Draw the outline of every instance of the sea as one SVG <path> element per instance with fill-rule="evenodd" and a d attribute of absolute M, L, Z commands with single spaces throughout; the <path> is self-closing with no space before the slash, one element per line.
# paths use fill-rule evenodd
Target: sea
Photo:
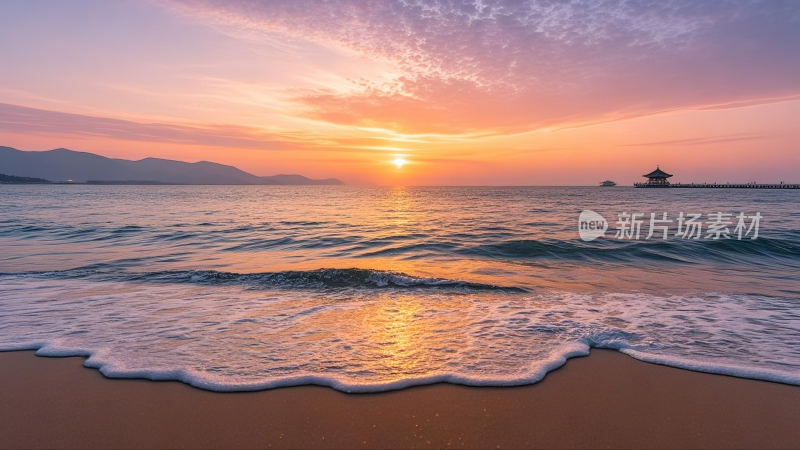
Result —
<path fill-rule="evenodd" d="M 306 384 L 325 385 L 344 392 L 374 392 L 440 382 L 479 386 L 506 386 L 536 383 L 551 371 L 595 348 L 614 349 L 642 361 L 704 372 L 800 385 L 800 191 L 733 189 L 637 189 L 630 187 L 444 187 L 0 185 L 0 351 L 33 350 L 40 356 L 84 356 L 86 366 L 100 370 L 106 377 L 175 380 L 212 391 L 245 391 Z M 578 220 L 583 211 L 592 211 L 607 221 L 606 233 L 590 241 L 582 238 Z M 681 218 L 699 217 L 700 234 L 689 235 Z M 652 219 L 665 220 L 658 229 L 648 237 Z"/>

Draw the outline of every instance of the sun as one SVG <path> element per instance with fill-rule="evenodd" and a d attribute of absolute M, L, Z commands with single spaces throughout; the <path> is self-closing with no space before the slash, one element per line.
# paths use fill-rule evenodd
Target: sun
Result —
<path fill-rule="evenodd" d="M 399 157 L 398 156 L 395 160 L 391 161 L 398 169 L 402 168 L 404 165 L 408 163 L 408 161 L 403 158 Z"/>

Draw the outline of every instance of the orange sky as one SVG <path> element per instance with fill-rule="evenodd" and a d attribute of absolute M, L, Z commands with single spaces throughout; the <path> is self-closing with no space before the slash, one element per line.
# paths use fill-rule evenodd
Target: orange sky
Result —
<path fill-rule="evenodd" d="M 583 5 L 541 2 L 517 3 L 282 2 L 164 1 L 143 2 L 9 2 L 0 4 L 0 40 L 10 44 L 0 47 L 0 144 L 29 151 L 62 147 L 132 160 L 151 156 L 189 161 L 205 160 L 234 165 L 255 174 L 297 173 L 316 178 L 338 177 L 348 183 L 423 185 L 580 185 L 610 179 L 628 185 L 659 165 L 683 182 L 797 182 L 800 104 L 800 6 L 793 2 L 747 3 L 666 2 L 626 4 L 609 1 Z M 401 169 L 390 163 L 399 156 L 409 161 Z"/>

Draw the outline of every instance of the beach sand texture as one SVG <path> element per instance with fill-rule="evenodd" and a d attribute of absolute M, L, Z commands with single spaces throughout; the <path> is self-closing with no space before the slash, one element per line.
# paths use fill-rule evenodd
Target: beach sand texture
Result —
<path fill-rule="evenodd" d="M 800 448 L 800 389 L 793 386 L 688 371 L 640 362 L 616 351 L 594 349 L 589 357 L 575 358 L 536 385 L 508 388 L 489 387 L 481 388 L 441 384 L 376 394 L 345 394 L 325 387 L 305 386 L 246 393 L 212 393 L 175 382 L 105 379 L 98 371 L 82 367 L 80 358 L 42 358 L 28 351 L 0 353 L 0 448 L 181 448 L 543 448 Z"/>

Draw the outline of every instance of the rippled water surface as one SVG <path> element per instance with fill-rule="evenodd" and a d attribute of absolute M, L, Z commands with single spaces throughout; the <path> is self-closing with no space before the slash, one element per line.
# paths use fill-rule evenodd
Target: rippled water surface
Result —
<path fill-rule="evenodd" d="M 290 384 L 319 383 L 350 391 L 380 390 L 443 380 L 469 384 L 523 384 L 537 381 L 567 357 L 585 354 L 591 346 L 617 348 L 639 359 L 705 371 L 800 384 L 800 195 L 791 191 L 749 190 L 641 190 L 629 188 L 376 188 L 339 187 L 75 186 L 0 186 L 0 350 L 34 348 L 47 355 L 83 354 L 107 375 L 176 379 L 214 390 L 256 389 Z M 756 240 L 613 239 L 617 213 L 664 213 L 761 213 L 759 236 Z M 577 218 L 584 208 L 599 212 L 612 223 L 608 236 L 588 243 L 578 239 Z"/>

